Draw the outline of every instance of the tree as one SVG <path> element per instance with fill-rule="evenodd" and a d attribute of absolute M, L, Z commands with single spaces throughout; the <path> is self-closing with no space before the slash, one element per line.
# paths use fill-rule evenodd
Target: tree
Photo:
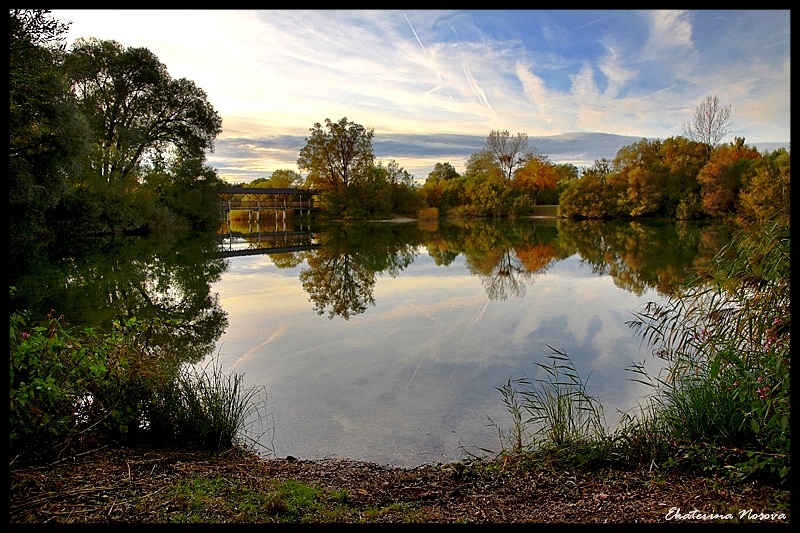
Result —
<path fill-rule="evenodd" d="M 493 130 L 487 138 L 485 148 L 492 156 L 500 168 L 506 180 L 511 180 L 515 169 L 524 164 L 531 154 L 528 150 L 529 143 L 527 134 L 519 133 L 516 136 L 512 137 L 507 130 Z"/>
<path fill-rule="evenodd" d="M 525 191 L 532 192 L 533 205 L 537 204 L 538 196 L 540 192 L 549 189 L 555 189 L 559 180 L 560 176 L 554 164 L 550 162 L 548 158 L 540 156 L 534 156 L 528 158 L 524 165 L 518 169 L 514 176 L 513 180 L 514 186 Z"/>
<path fill-rule="evenodd" d="M 668 168 L 669 178 L 665 186 L 665 203 L 664 208 L 665 214 L 683 220 L 698 218 L 702 215 L 702 204 L 700 196 L 700 185 L 697 179 L 699 172 L 707 162 L 710 154 L 708 145 L 696 141 L 692 141 L 682 136 L 668 138 L 664 140 L 661 149 L 664 165 Z"/>
<path fill-rule="evenodd" d="M 459 177 L 459 174 L 452 164 L 448 162 L 440 163 L 442 162 L 437 162 L 434 167 L 434 168 L 429 174 L 426 183 L 430 180 L 434 183 Z"/>
<path fill-rule="evenodd" d="M 62 76 L 61 65 L 65 45 L 63 40 L 69 25 L 51 18 L 47 10 L 16 10 L 10 10 L 9 87 L 9 222 L 10 248 L 8 265 L 13 273 L 27 270 L 26 264 L 34 257 L 34 249 L 48 245 L 54 238 L 53 228 L 57 226 L 50 215 L 63 202 L 69 191 L 72 176 L 80 172 L 81 164 L 88 149 L 88 129 Z"/>
<path fill-rule="evenodd" d="M 759 221 L 765 221 L 771 219 L 779 220 L 788 225 L 790 218 L 790 154 L 784 147 L 771 153 L 767 152 L 761 159 L 755 162 L 751 175 L 746 177 L 744 186 L 740 192 L 740 213 L 752 219 Z"/>
<path fill-rule="evenodd" d="M 270 188 L 298 188 L 302 186 L 304 182 L 303 176 L 294 170 L 286 169 L 280 169 L 273 171 L 272 175 L 265 181 L 263 186 Z"/>
<path fill-rule="evenodd" d="M 73 89 L 94 132 L 97 151 L 91 161 L 96 174 L 104 181 L 124 180 L 136 172 L 142 161 L 157 158 L 173 151 L 186 160 L 204 157 L 206 150 L 213 151 L 214 140 L 221 131 L 222 120 L 207 100 L 205 92 L 188 79 L 172 79 L 164 66 L 152 52 L 145 48 L 124 48 L 119 42 L 79 39 L 66 59 L 66 67 L 71 79 Z"/>
<path fill-rule="evenodd" d="M 306 138 L 306 144 L 300 153 L 297 163 L 301 171 L 308 171 L 308 183 L 326 190 L 337 193 L 343 192 L 351 183 L 367 176 L 374 163 L 374 154 L 372 146 L 374 131 L 349 121 L 345 117 L 336 122 L 325 118 L 325 130 L 319 122 L 310 129 L 311 135 Z"/>
<path fill-rule="evenodd" d="M 753 166 L 753 161 L 758 159 L 762 156 L 757 150 L 746 145 L 743 138 L 737 137 L 735 142 L 723 145 L 713 150 L 711 157 L 708 162 L 701 170 L 697 178 L 701 188 L 702 206 L 705 213 L 712 216 L 734 213 L 737 208 L 736 204 L 744 182 L 744 177 Z"/>
<path fill-rule="evenodd" d="M 55 207 L 63 197 L 68 187 L 70 174 L 75 173 L 87 148 L 85 124 L 78 112 L 68 87 L 62 80 L 60 66 L 64 48 L 63 37 L 69 25 L 50 18 L 47 10 L 10 10 L 10 104 L 9 127 L 10 198 L 12 225 L 25 219 L 30 221 L 45 209 Z"/>
<path fill-rule="evenodd" d="M 722 106 L 717 96 L 708 95 L 704 101 L 696 108 L 692 123 L 684 123 L 683 127 L 685 136 L 691 140 L 704 143 L 712 147 L 716 147 L 723 138 L 731 132 L 731 106 Z"/>
<path fill-rule="evenodd" d="M 481 151 L 471 154 L 467 161 L 464 176 L 469 181 L 489 181 L 501 184 L 505 182 L 505 176 L 503 171 L 493 154 L 486 148 Z"/>

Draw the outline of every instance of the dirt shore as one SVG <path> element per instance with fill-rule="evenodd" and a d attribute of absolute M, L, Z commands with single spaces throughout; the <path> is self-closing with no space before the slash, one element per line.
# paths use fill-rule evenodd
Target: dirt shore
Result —
<path fill-rule="evenodd" d="M 185 515 L 186 505 L 170 496 L 172 487 L 181 482 L 221 477 L 230 487 L 230 494 L 257 491 L 268 493 L 277 481 L 292 480 L 326 490 L 346 492 L 346 513 L 337 521 L 348 522 L 513 523 L 654 523 L 733 522 L 790 523 L 789 491 L 753 483 L 739 483 L 676 472 L 607 469 L 556 471 L 508 460 L 487 468 L 486 463 L 459 463 L 408 468 L 397 468 L 346 460 L 307 461 L 290 458 L 264 459 L 243 450 L 218 456 L 199 452 L 123 448 L 96 452 L 58 464 L 38 468 L 11 469 L 10 523 L 141 523 L 172 522 Z M 239 508 L 229 501 L 227 506 L 204 510 L 218 523 L 243 522 L 242 515 L 227 510 Z M 265 516 L 244 520 L 252 522 L 277 521 Z"/>

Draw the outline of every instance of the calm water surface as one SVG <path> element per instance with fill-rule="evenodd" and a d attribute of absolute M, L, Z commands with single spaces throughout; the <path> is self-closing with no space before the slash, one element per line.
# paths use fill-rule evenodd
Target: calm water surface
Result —
<path fill-rule="evenodd" d="M 321 249 L 288 254 L 229 257 L 227 269 L 212 287 L 230 321 L 213 354 L 225 367 L 244 374 L 245 384 L 267 390 L 271 429 L 261 438 L 277 457 L 289 455 L 305 459 L 347 458 L 404 466 L 451 461 L 502 449 L 501 431 L 507 434 L 512 420 L 497 389 L 511 378 L 546 379 L 546 374 L 537 364 L 551 364 L 552 347 L 567 354 L 592 395 L 602 403 L 609 428 L 617 427 L 619 412 L 633 409 L 649 391 L 627 368 L 640 361 L 654 374 L 661 366 L 626 323 L 649 301 L 664 300 L 662 290 L 675 284 L 696 260 L 702 230 L 685 225 L 683 237 L 674 224 L 586 223 L 574 226 L 550 221 L 513 223 L 481 222 L 458 228 L 385 227 L 375 223 L 352 228 L 360 245 L 350 246 L 348 231 L 337 230 L 336 238 L 324 233 Z M 258 246 L 240 238 L 239 248 Z"/>

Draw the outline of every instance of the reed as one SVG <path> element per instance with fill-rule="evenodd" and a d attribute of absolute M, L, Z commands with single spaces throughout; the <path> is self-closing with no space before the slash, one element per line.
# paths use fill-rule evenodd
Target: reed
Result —
<path fill-rule="evenodd" d="M 228 449 L 234 446 L 253 447 L 263 440 L 259 434 L 254 436 L 254 428 L 270 431 L 263 423 L 270 418 L 265 410 L 267 395 L 263 387 L 244 388 L 244 374 L 224 372 L 217 356 L 203 365 L 185 365 L 173 385 L 170 404 L 177 439 L 182 441 L 199 443 L 203 448 L 216 451 Z"/>
<path fill-rule="evenodd" d="M 499 389 L 512 418 L 512 429 L 504 444 L 513 452 L 547 450 L 573 462 L 579 456 L 627 464 L 638 462 L 653 467 L 683 466 L 745 479 L 756 478 L 780 484 L 788 483 L 790 471 L 790 309 L 789 226 L 773 223 L 743 231 L 715 257 L 712 267 L 687 284 L 685 289 L 661 304 L 650 303 L 627 324 L 637 331 L 657 356 L 667 363 L 659 376 L 650 376 L 640 362 L 627 369 L 634 374 L 632 379 L 652 387 L 652 392 L 638 410 L 623 414 L 617 429 L 611 434 L 605 426 L 600 401 L 589 394 L 566 354 L 554 349 L 550 364 L 538 364 L 549 376 L 544 380 L 510 380 Z"/>

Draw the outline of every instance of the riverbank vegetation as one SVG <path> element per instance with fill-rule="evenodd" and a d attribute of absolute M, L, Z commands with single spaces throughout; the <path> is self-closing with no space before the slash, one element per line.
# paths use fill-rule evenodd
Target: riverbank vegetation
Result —
<path fill-rule="evenodd" d="M 662 375 L 649 376 L 640 363 L 630 367 L 631 377 L 652 387 L 652 393 L 637 412 L 625 413 L 619 429 L 609 433 L 600 402 L 586 393 L 585 385 L 569 361 L 568 355 L 553 349 L 550 365 L 540 364 L 548 372 L 549 380 L 534 382 L 527 379 L 509 380 L 500 390 L 514 422 L 505 436 L 511 452 L 543 451 L 572 461 L 650 465 L 666 468 L 680 466 L 712 474 L 724 474 L 740 480 L 757 479 L 788 486 L 790 471 L 790 308 L 789 227 L 772 223 L 740 236 L 719 253 L 709 271 L 663 305 L 650 304 L 629 323 L 654 350 L 653 354 L 668 363 Z"/>

